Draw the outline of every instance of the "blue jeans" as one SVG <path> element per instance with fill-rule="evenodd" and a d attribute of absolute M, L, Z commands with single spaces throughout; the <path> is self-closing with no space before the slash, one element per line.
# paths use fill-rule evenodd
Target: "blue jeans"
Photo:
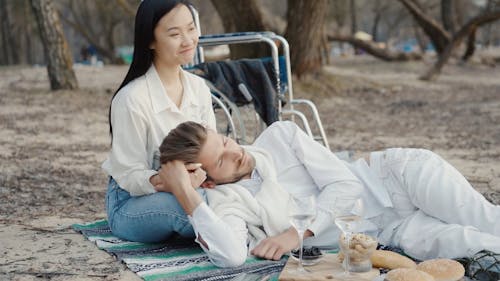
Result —
<path fill-rule="evenodd" d="M 184 211 L 173 194 L 166 192 L 159 192 L 142 196 L 131 196 L 126 190 L 122 189 L 114 179 L 110 177 L 106 198 L 106 206 L 109 225 L 114 235 L 127 240 L 132 241 L 149 243 L 165 241 L 175 233 L 185 237 L 194 237 L 194 231 Z"/>

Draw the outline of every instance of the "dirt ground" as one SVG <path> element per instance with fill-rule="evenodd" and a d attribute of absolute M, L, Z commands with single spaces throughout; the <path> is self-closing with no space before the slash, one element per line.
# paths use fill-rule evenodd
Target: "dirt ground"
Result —
<path fill-rule="evenodd" d="M 105 218 L 104 203 L 106 176 L 99 168 L 109 149 L 107 112 L 111 95 L 125 74 L 127 67 L 111 66 L 100 68 L 77 66 L 76 71 L 81 90 L 50 92 L 45 68 L 27 67 L 0 68 L 0 280 L 138 280 L 136 276 L 119 263 L 69 228 L 70 224 Z M 390 147 L 421 147 L 434 150 L 456 166 L 486 198 L 500 205 L 500 67 L 485 66 L 475 62 L 465 65 L 449 65 L 437 82 L 424 82 L 417 79 L 430 62 L 386 63 L 366 57 L 335 59 L 325 74 L 294 83 L 296 96 L 311 98 L 316 102 L 326 130 L 332 150 L 352 150 L 364 152 Z"/>

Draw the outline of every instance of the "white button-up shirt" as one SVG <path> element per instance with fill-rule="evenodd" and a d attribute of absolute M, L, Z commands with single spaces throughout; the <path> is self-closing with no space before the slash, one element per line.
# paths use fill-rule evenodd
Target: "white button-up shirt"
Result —
<path fill-rule="evenodd" d="M 215 130 L 215 117 L 212 107 L 211 94 L 209 89 L 201 78 L 181 69 L 181 79 L 183 87 L 183 94 L 180 109 L 169 97 L 153 64 L 144 75 L 132 81 L 120 90 L 112 101 L 111 118 L 113 133 L 112 147 L 108 157 L 101 167 L 118 182 L 120 186 L 134 196 L 154 193 L 155 190 L 148 179 L 155 174 L 160 165 L 159 160 L 159 147 L 165 136 L 180 123 L 187 121 L 195 121 Z"/>
<path fill-rule="evenodd" d="M 259 136 L 254 145 L 263 148 L 272 156 L 276 166 L 278 181 L 288 193 L 315 194 L 317 203 L 317 215 L 313 223 L 308 228 L 313 232 L 315 236 L 304 241 L 306 245 L 323 246 L 335 246 L 339 233 L 333 222 L 332 211 L 335 198 L 344 194 L 357 196 L 370 191 L 363 186 L 363 182 L 373 184 L 376 178 L 369 170 L 364 158 L 352 164 L 341 160 L 323 146 L 313 140 L 297 127 L 290 122 L 276 122 Z M 197 207 L 189 218 L 196 233 L 200 235 L 207 244 L 208 248 L 199 243 L 215 265 L 223 267 L 238 265 L 237 261 L 242 261 L 242 253 L 247 253 L 248 233 L 245 222 L 240 218 L 233 216 L 218 217 L 203 203 Z M 371 217 L 380 214 L 387 202 L 381 202 L 374 198 L 367 198 L 371 202 L 366 205 L 371 209 L 365 211 L 365 217 Z M 258 175 L 254 172 L 251 179 L 238 182 L 243 186 L 249 189 L 252 194 L 257 193 L 261 182 Z"/>

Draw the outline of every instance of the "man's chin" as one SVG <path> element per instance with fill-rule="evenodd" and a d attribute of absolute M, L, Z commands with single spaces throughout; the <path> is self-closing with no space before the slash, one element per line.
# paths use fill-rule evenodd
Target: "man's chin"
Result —
<path fill-rule="evenodd" d="M 229 184 L 238 182 L 241 180 L 246 179 L 251 177 L 251 170 L 250 173 L 242 173 L 244 174 L 234 176 L 234 178 L 233 179 L 229 179 L 217 181 L 216 182 L 217 185 Z"/>

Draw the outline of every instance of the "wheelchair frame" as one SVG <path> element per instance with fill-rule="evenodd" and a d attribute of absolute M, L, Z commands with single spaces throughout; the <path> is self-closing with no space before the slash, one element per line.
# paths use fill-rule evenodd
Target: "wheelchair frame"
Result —
<path fill-rule="evenodd" d="M 285 38 L 274 33 L 266 31 L 267 32 L 245 32 L 207 35 L 200 36 L 196 54 L 194 60 L 194 65 L 201 63 L 205 61 L 203 48 L 215 46 L 237 44 L 264 43 L 268 45 L 271 51 L 271 57 L 276 77 L 276 88 L 278 95 L 278 107 L 279 120 L 283 120 L 283 116 L 290 116 L 290 119 L 295 122 L 295 117 L 299 118 L 306 133 L 317 141 L 321 141 L 325 147 L 329 148 L 329 144 L 317 109 L 312 101 L 305 99 L 295 99 L 293 95 L 292 78 L 289 45 Z M 245 142 L 247 133 L 238 107 L 232 102 L 221 92 L 211 85 L 211 83 L 207 83 L 213 92 L 212 97 L 215 105 L 220 107 L 228 120 L 228 126 L 233 138 L 243 143 Z M 304 113 L 296 109 L 293 105 L 304 105 L 309 108 L 317 129 L 317 135 L 313 134 L 309 121 Z M 279 53 L 278 44 L 281 45 L 284 59 L 285 69 L 281 70 Z M 191 7 L 198 30 L 201 35 L 199 17 L 197 11 Z M 280 81 L 281 72 L 282 70 L 287 83 L 282 87 L 282 81 Z M 255 114 L 260 121 L 260 132 L 265 126 L 264 122 Z M 287 104 L 283 107 L 283 101 Z"/>

